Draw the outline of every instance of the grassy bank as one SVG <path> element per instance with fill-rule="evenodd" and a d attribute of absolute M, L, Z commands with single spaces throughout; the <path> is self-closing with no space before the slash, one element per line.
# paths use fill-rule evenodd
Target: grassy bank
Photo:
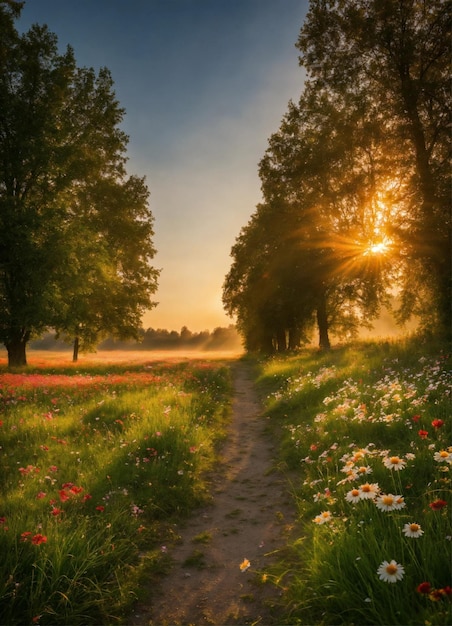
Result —
<path fill-rule="evenodd" d="M 12 626 L 18 624 L 119 624 L 137 597 L 140 581 L 164 570 L 168 565 L 165 543 L 173 540 L 171 522 L 184 516 L 206 497 L 205 472 L 214 464 L 216 444 L 223 434 L 230 404 L 231 388 L 229 368 L 213 362 L 194 361 L 190 363 L 108 364 L 98 363 L 74 366 L 29 367 L 22 372 L 10 373 L 0 369 L 0 457 L 1 461 L 0 542 L 0 623 Z"/>
<path fill-rule="evenodd" d="M 296 532 L 277 569 L 266 576 L 282 589 L 282 611 L 285 624 L 436 625 L 452 623 L 451 606 L 452 593 L 451 566 L 452 561 L 451 488 L 452 441 L 450 356 L 440 351 L 429 353 L 427 344 L 387 343 L 368 343 L 336 349 L 328 353 L 306 351 L 297 356 L 271 359 L 262 363 L 259 381 L 271 427 L 281 442 L 281 461 L 291 472 L 298 517 Z"/>

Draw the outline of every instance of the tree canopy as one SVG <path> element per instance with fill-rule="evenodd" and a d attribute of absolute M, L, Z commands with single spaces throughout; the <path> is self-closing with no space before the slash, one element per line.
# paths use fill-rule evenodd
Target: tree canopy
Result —
<path fill-rule="evenodd" d="M 259 169 L 264 199 L 232 248 L 233 263 L 224 283 L 223 299 L 227 312 L 234 315 L 249 347 L 269 350 L 294 347 L 313 324 L 317 322 L 320 347 L 329 347 L 329 332 L 350 333 L 372 319 L 395 292 L 401 297 L 400 320 L 416 312 L 425 324 L 440 332 L 451 330 L 451 261 L 450 150 L 448 81 L 450 70 L 450 2 L 405 0 L 313 0 L 297 44 L 307 76 L 298 104 L 290 103 L 279 129 L 272 135 Z"/>
<path fill-rule="evenodd" d="M 72 48 L 59 54 L 57 38 L 46 26 L 34 25 L 22 36 L 15 28 L 14 21 L 20 13 L 21 3 L 0 1 L 0 340 L 6 346 L 10 365 L 26 365 L 26 343 L 50 327 L 87 347 L 98 342 L 102 335 L 134 336 L 139 331 L 142 313 L 154 305 L 151 298 L 157 287 L 158 272 L 150 263 L 156 252 L 153 245 L 153 217 L 148 205 L 149 192 L 143 178 L 128 175 L 125 168 L 128 138 L 120 127 L 125 112 L 116 101 L 111 73 L 105 67 L 96 73 L 93 69 L 77 67 Z"/>

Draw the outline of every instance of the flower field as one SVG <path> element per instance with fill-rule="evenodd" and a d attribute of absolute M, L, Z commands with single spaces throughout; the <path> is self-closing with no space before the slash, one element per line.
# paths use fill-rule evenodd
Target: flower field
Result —
<path fill-rule="evenodd" d="M 211 467 L 215 458 L 215 445 L 223 435 L 230 405 L 231 389 L 229 368 L 214 362 L 193 361 L 189 363 L 107 364 L 37 367 L 14 373 L 0 368 L 0 459 L 1 463 L 0 538 L 0 623 L 12 626 L 18 624 L 119 624 L 137 598 L 140 581 L 158 575 L 168 566 L 165 542 L 175 541 L 172 522 L 189 512 L 206 497 L 205 471 Z"/>
<path fill-rule="evenodd" d="M 285 624 L 436 625 L 452 623 L 452 560 L 451 487 L 452 443 L 450 358 L 440 353 L 427 355 L 425 345 L 369 343 L 325 353 L 307 352 L 295 357 L 272 359 L 261 364 L 260 384 L 266 395 L 267 412 L 272 428 L 281 438 L 281 459 L 291 477 L 298 518 L 291 544 L 271 578 L 283 590 L 282 599 Z"/>

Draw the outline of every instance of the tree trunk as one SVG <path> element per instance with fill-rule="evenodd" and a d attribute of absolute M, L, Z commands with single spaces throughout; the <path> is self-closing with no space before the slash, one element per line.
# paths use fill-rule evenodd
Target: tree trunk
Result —
<path fill-rule="evenodd" d="M 276 333 L 277 351 L 280 352 L 285 352 L 287 349 L 287 342 L 286 333 L 285 329 L 278 329 Z"/>
<path fill-rule="evenodd" d="M 8 367 L 11 368 L 18 367 L 22 367 L 27 365 L 26 353 L 26 346 L 28 339 L 21 338 L 14 340 L 4 344 L 7 350 L 8 358 Z"/>
<path fill-rule="evenodd" d="M 79 347 L 79 338 L 77 335 L 74 340 L 73 349 L 73 356 L 72 360 L 73 362 L 77 362 L 78 361 Z"/>
<path fill-rule="evenodd" d="M 319 303 L 317 309 L 317 320 L 319 335 L 319 349 L 329 350 L 331 346 L 330 343 L 328 329 L 328 322 L 326 302 L 326 298 L 324 293 L 322 293 L 319 299 Z"/>
<path fill-rule="evenodd" d="M 289 329 L 289 341 L 288 346 L 289 350 L 295 350 L 299 348 L 301 343 L 301 333 L 300 329 L 296 327 L 293 327 Z"/>

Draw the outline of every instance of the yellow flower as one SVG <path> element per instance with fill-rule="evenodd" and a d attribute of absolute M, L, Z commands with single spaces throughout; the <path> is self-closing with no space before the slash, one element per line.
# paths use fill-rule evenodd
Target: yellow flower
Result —
<path fill-rule="evenodd" d="M 245 558 L 244 559 L 242 562 L 239 567 L 240 567 L 241 572 L 245 572 L 250 566 L 251 564 L 249 560 Z"/>

